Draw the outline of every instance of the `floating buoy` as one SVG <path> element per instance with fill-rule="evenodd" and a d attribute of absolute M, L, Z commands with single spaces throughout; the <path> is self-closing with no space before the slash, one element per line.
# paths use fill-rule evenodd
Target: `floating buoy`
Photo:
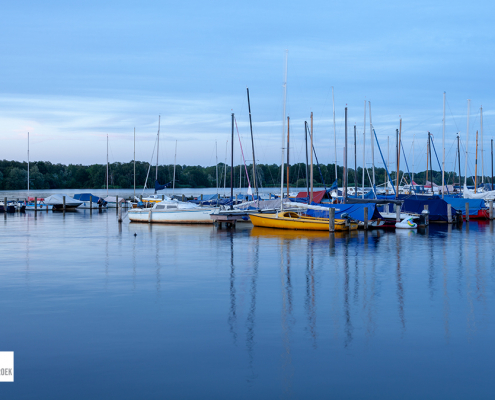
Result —
<path fill-rule="evenodd" d="M 415 229 L 417 228 L 417 224 L 413 222 L 413 217 L 409 217 L 402 220 L 402 221 L 395 224 L 396 228 L 401 229 Z"/>

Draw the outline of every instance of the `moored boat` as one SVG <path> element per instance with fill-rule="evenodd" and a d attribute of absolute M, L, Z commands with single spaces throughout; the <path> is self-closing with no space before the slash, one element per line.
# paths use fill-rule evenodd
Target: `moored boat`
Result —
<path fill-rule="evenodd" d="M 185 224 L 212 224 L 213 220 L 210 217 L 211 214 L 218 212 L 218 208 L 207 208 L 198 206 L 194 204 L 172 200 L 156 202 L 152 208 L 143 208 L 145 209 L 136 208 L 129 210 L 128 215 L 131 222 L 158 223 Z"/>
<path fill-rule="evenodd" d="M 308 230 L 329 231 L 329 218 L 322 218 L 303 216 L 291 211 L 282 211 L 276 214 L 250 214 L 249 216 L 253 225 L 259 227 L 283 229 L 302 230 Z M 341 231 L 358 230 L 358 223 L 347 219 L 335 219 L 335 231 Z"/>

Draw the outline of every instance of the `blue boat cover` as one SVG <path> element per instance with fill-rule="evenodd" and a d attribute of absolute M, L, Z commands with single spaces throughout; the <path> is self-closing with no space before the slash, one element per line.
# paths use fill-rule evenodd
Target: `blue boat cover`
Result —
<path fill-rule="evenodd" d="M 336 208 L 335 218 L 341 218 L 342 213 L 347 213 L 352 219 L 360 221 L 364 221 L 364 209 L 368 207 L 368 220 L 382 218 L 377 209 L 376 204 L 372 203 L 365 203 L 361 204 L 318 204 L 319 206 L 331 208 Z M 307 210 L 306 214 L 309 216 L 321 218 L 329 218 L 329 212 L 322 210 Z"/>
<path fill-rule="evenodd" d="M 469 211 L 470 215 L 478 214 L 479 210 L 486 208 L 485 201 L 482 199 L 470 199 L 460 198 L 449 196 L 444 196 L 444 199 L 447 203 L 451 204 L 453 209 L 462 211 L 462 215 L 466 215 L 465 203 L 469 203 Z"/>
<path fill-rule="evenodd" d="M 448 222 L 447 209 L 447 202 L 438 196 L 407 195 L 398 195 L 398 200 L 404 200 L 400 211 L 411 213 L 421 214 L 425 205 L 428 205 L 429 215 L 429 221 Z M 394 200 L 395 196 L 376 196 L 380 199 L 387 199 Z M 456 209 L 453 206 L 454 210 L 452 212 L 454 213 Z"/>
<path fill-rule="evenodd" d="M 101 199 L 97 196 L 93 195 L 90 193 L 82 193 L 80 194 L 75 194 L 73 197 L 74 199 L 79 200 L 84 202 L 89 201 L 90 201 L 90 196 L 92 196 L 92 202 L 94 203 L 96 203 Z"/>

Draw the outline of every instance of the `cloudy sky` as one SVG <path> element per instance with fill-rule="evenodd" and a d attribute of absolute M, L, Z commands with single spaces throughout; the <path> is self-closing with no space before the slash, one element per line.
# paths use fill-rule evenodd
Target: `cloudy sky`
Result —
<path fill-rule="evenodd" d="M 246 157 L 250 161 L 246 87 L 250 88 L 253 123 L 258 163 L 280 163 L 283 108 L 284 51 L 288 49 L 287 114 L 291 119 L 291 152 L 294 162 L 303 161 L 304 121 L 314 112 L 314 140 L 320 163 L 332 163 L 335 158 L 332 116 L 332 85 L 335 91 L 338 161 L 343 159 L 344 107 L 348 107 L 350 134 L 357 123 L 359 164 L 362 165 L 364 101 L 371 101 L 373 122 L 386 158 L 388 136 L 391 154 L 395 145 L 395 131 L 402 116 L 405 151 L 411 169 L 413 138 L 415 170 L 425 170 L 425 147 L 428 130 L 434 135 L 437 151 L 441 152 L 443 92 L 447 93 L 446 137 L 447 170 L 454 167 L 456 133 L 460 132 L 463 146 L 466 140 L 467 120 L 467 99 L 471 99 L 469 166 L 474 172 L 475 134 L 480 128 L 480 106 L 483 106 L 485 172 L 489 169 L 490 156 L 489 145 L 495 128 L 494 45 L 493 13 L 495 8 L 491 2 L 419 1 L 406 4 L 397 1 L 301 2 L 232 2 L 68 1 L 20 2 L 1 1 L 2 21 L 0 41 L 0 159 L 27 160 L 27 131 L 31 136 L 31 159 L 67 163 L 104 163 L 106 159 L 106 135 L 110 143 L 110 161 L 130 161 L 133 156 L 133 128 L 137 130 L 137 159 L 147 161 L 151 158 L 160 114 L 161 118 L 160 158 L 163 163 L 172 163 L 177 140 L 177 163 L 185 164 L 214 165 L 216 140 L 219 162 L 226 158 L 226 143 L 230 138 L 230 114 L 235 112 Z M 235 158 L 239 159 L 239 145 L 236 137 Z M 367 153 L 366 164 L 370 165 L 372 157 Z M 348 161 L 354 163 L 353 150 Z M 376 152 L 376 164 L 382 164 Z"/>

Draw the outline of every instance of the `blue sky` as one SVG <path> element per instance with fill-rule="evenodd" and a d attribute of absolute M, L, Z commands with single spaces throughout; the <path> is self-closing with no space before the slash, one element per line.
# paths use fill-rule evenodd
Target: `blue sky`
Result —
<path fill-rule="evenodd" d="M 0 117 L 1 159 L 26 160 L 27 130 L 31 136 L 31 159 L 68 163 L 104 163 L 106 158 L 106 134 L 110 136 L 110 161 L 128 161 L 132 159 L 134 126 L 137 133 L 137 159 L 150 160 L 158 122 L 158 114 L 162 115 L 160 156 L 164 163 L 173 163 L 174 145 L 178 142 L 177 162 L 181 164 L 211 165 L 215 163 L 215 139 L 218 143 L 218 159 L 224 161 L 226 142 L 230 137 L 230 113 L 235 111 L 245 151 L 250 147 L 246 92 L 249 85 L 258 163 L 280 163 L 284 53 L 288 48 L 287 114 L 291 117 L 293 162 L 302 162 L 303 124 L 314 111 L 315 145 L 321 163 L 331 163 L 334 159 L 331 86 L 335 88 L 339 163 L 342 162 L 344 106 L 348 105 L 350 133 L 355 122 L 358 126 L 358 164 L 362 164 L 363 105 L 365 99 L 371 101 L 373 122 L 383 148 L 389 135 L 392 150 L 400 115 L 403 119 L 403 137 L 410 167 L 412 163 L 411 143 L 415 137 L 415 170 L 424 170 L 426 131 L 433 132 L 438 152 L 441 147 L 443 91 L 447 92 L 446 144 L 447 168 L 453 168 L 455 133 L 461 131 L 461 140 L 465 142 L 467 98 L 471 99 L 469 162 L 474 170 L 474 137 L 479 125 L 479 106 L 484 107 L 485 169 L 489 166 L 489 143 L 495 128 L 495 108 L 493 75 L 495 34 L 492 27 L 494 7 L 490 2 L 417 2 L 406 4 L 395 2 L 242 2 L 80 2 L 2 2 L 3 21 L 0 39 Z M 239 153 L 236 141 L 236 160 Z"/>

